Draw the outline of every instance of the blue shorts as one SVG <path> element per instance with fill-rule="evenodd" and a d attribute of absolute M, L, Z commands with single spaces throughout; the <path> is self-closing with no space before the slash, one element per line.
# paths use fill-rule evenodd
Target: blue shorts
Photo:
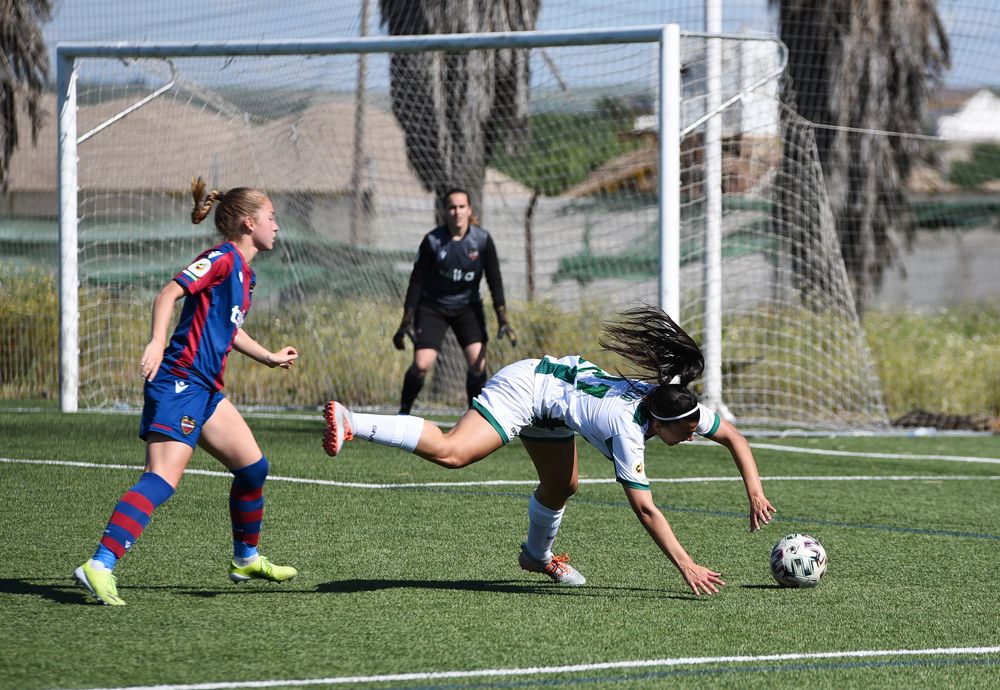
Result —
<path fill-rule="evenodd" d="M 210 418 L 218 405 L 226 396 L 192 377 L 184 379 L 161 369 L 156 379 L 144 383 L 144 404 L 139 433 L 140 438 L 147 440 L 149 433 L 158 433 L 195 448 L 204 423 Z"/>

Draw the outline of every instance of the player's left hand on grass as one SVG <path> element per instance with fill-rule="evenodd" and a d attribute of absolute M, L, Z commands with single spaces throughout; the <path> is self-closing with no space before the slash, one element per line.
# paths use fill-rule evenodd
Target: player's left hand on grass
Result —
<path fill-rule="evenodd" d="M 753 532 L 760 529 L 771 521 L 772 514 L 776 512 L 776 509 L 764 495 L 753 497 L 750 502 L 750 510 L 749 514 L 750 526 L 750 531 Z"/>
<path fill-rule="evenodd" d="M 681 574 L 695 595 L 706 594 L 715 594 L 719 592 L 719 587 L 726 585 L 724 581 L 719 573 L 696 563 L 691 563 L 691 565 L 681 568 Z"/>

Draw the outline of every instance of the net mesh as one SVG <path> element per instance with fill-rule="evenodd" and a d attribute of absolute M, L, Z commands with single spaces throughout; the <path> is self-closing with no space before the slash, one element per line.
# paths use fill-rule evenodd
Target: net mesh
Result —
<path fill-rule="evenodd" d="M 79 225 L 81 406 L 102 408 L 141 406 L 136 360 L 148 336 L 149 304 L 158 289 L 201 251 L 219 241 L 209 224 L 191 225 L 189 180 L 199 174 L 215 189 L 246 185 L 263 188 L 275 203 L 281 228 L 275 251 L 254 261 L 258 284 L 246 330 L 268 348 L 295 345 L 303 354 L 293 371 L 274 371 L 232 356 L 227 373 L 227 392 L 239 405 L 313 407 L 333 396 L 356 406 L 394 408 L 409 357 L 391 348 L 416 247 L 435 221 L 434 199 L 408 161 L 404 131 L 391 111 L 391 96 L 377 82 L 358 91 L 359 55 L 341 56 L 82 60 L 79 75 Z M 657 300 L 657 49 L 637 44 L 531 50 L 530 118 L 519 151 L 497 153 L 486 170 L 478 216 L 497 244 L 513 324 L 521 336 L 516 350 L 504 341 L 490 344 L 491 370 L 522 357 L 578 352 L 601 362 L 597 344 L 601 322 L 623 307 Z M 742 96 L 723 112 L 723 361 L 725 402 L 738 418 L 766 423 L 832 425 L 884 422 L 885 411 L 846 281 L 809 130 L 777 105 L 778 51 L 774 42 L 723 42 L 722 100 Z M 682 46 L 684 67 L 682 117 L 689 131 L 682 142 L 681 324 L 700 342 L 703 334 L 705 192 L 704 125 L 692 127 L 705 113 L 705 40 L 686 37 Z M 464 359 L 451 335 L 415 412 L 464 406 Z M 159 96 L 105 128 L 93 131 L 152 92 L 170 86 Z M 386 55 L 368 55 L 364 71 L 376 75 L 389 68 Z"/>

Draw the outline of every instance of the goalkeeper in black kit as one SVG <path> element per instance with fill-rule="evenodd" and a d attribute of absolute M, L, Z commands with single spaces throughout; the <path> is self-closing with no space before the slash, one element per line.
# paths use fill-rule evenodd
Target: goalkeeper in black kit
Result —
<path fill-rule="evenodd" d="M 426 234 L 420 245 L 405 298 L 402 322 L 393 337 L 394 347 L 404 350 L 406 336 L 414 342 L 414 359 L 404 377 L 399 414 L 408 414 L 422 388 L 428 371 L 434 364 L 448 328 L 453 330 L 467 360 L 466 390 L 469 402 L 481 391 L 487 379 L 486 358 L 487 333 L 480 284 L 485 273 L 499 325 L 498 338 L 507 337 L 516 345 L 516 336 L 507 319 L 501 273 L 494 243 L 488 232 L 480 227 L 471 207 L 468 193 L 461 189 L 451 189 L 444 195 L 447 222 Z"/>

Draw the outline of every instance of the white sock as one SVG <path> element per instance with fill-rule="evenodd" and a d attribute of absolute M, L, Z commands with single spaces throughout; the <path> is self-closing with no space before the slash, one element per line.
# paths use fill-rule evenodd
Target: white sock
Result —
<path fill-rule="evenodd" d="M 553 555 L 551 548 L 557 534 L 565 509 L 553 510 L 540 503 L 533 494 L 529 500 L 529 505 L 528 509 L 529 521 L 528 535 L 526 543 L 526 549 L 531 556 L 537 560 L 545 562 L 549 561 Z"/>
<path fill-rule="evenodd" d="M 424 424 L 423 418 L 405 415 L 386 415 L 366 414 L 354 412 L 352 418 L 352 430 L 355 438 L 362 438 L 382 445 L 401 448 L 409 452 L 415 449 L 422 433 Z"/>
<path fill-rule="evenodd" d="M 234 556 L 232 560 L 236 566 L 240 567 L 244 567 L 254 562 L 259 559 L 259 554 L 253 555 L 255 556 L 244 558 Z"/>

